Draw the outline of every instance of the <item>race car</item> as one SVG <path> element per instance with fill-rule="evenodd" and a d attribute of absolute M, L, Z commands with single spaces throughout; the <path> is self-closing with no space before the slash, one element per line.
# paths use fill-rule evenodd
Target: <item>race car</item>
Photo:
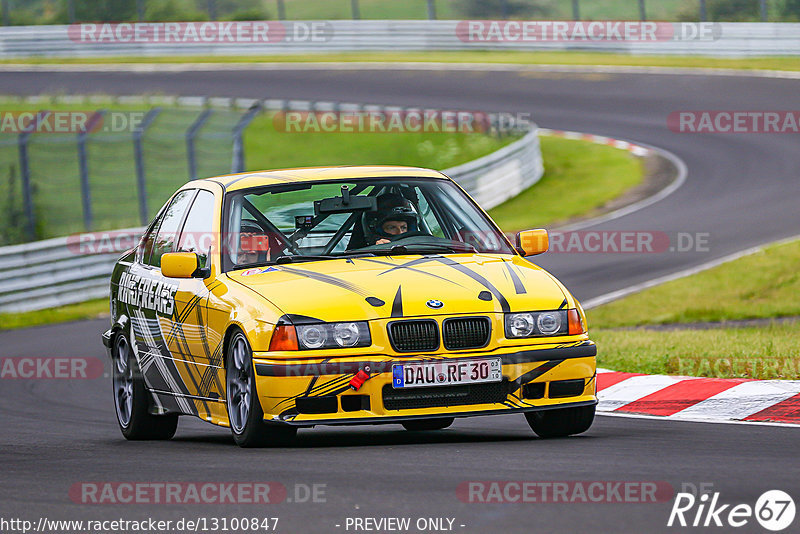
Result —
<path fill-rule="evenodd" d="M 321 425 L 396 423 L 413 432 L 448 428 L 456 418 L 522 413 L 533 431 L 543 438 L 583 433 L 593 422 L 596 402 L 596 345 L 588 338 L 585 315 L 579 303 L 557 279 L 525 258 L 548 250 L 546 230 L 522 231 L 511 241 L 457 183 L 438 171 L 409 167 L 363 166 L 307 168 L 245 173 L 191 181 L 173 195 L 148 226 L 137 246 L 123 254 L 113 269 L 110 289 L 111 327 L 102 337 L 113 364 L 113 391 L 118 425 L 126 439 L 171 439 L 180 415 L 193 415 L 230 430 L 236 443 L 244 448 L 289 443 L 299 428 Z"/>

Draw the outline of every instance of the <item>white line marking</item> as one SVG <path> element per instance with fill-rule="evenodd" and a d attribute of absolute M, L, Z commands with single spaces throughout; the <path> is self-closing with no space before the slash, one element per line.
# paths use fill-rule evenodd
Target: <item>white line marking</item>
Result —
<path fill-rule="evenodd" d="M 697 423 L 720 424 L 756 425 L 781 427 L 799 429 L 800 425 L 788 423 L 750 421 L 719 420 L 698 418 L 698 419 L 685 418 L 677 419 L 669 417 L 635 414 L 620 412 L 597 412 L 597 416 L 618 417 L 655 420 L 682 423 Z"/>
<path fill-rule="evenodd" d="M 601 295 L 592 299 L 587 300 L 582 305 L 584 309 L 590 309 L 640 291 L 671 281 L 686 277 L 752 254 L 762 251 L 765 247 L 777 246 L 795 241 L 800 239 L 800 235 L 794 236 L 743 250 L 714 260 L 667 275 Z"/>
<path fill-rule="evenodd" d="M 800 381 L 753 381 L 743 383 L 721 392 L 711 397 L 674 414 L 670 417 L 680 419 L 684 418 L 743 419 L 794 396 L 800 392 Z"/>
<path fill-rule="evenodd" d="M 558 228 L 558 231 L 573 231 L 592 226 L 625 216 L 656 203 L 662 200 L 672 194 L 684 184 L 688 176 L 688 168 L 684 161 L 679 157 L 673 153 L 664 149 L 643 143 L 637 142 L 630 142 L 633 144 L 653 152 L 655 152 L 671 162 L 677 170 L 677 176 L 670 184 L 653 195 L 634 203 L 630 204 L 619 209 L 598 217 L 578 222 L 577 223 Z"/>
<path fill-rule="evenodd" d="M 616 409 L 684 380 L 684 377 L 675 377 L 663 375 L 646 375 L 631 377 L 598 392 L 599 403 L 598 410 L 605 411 L 611 411 Z"/>
<path fill-rule="evenodd" d="M 401 62 L 379 62 L 263 62 L 241 63 L 177 63 L 57 64 L 38 64 L 12 63 L 0 64 L 0 71 L 18 72 L 39 71 L 103 72 L 120 71 L 145 72 L 220 71 L 247 70 L 371 70 L 472 71 L 539 72 L 576 73 L 686 75 L 751 77 L 758 78 L 800 79 L 800 71 L 730 69 L 718 68 L 691 68 L 643 66 L 587 65 L 532 65 L 508 63 Z"/>

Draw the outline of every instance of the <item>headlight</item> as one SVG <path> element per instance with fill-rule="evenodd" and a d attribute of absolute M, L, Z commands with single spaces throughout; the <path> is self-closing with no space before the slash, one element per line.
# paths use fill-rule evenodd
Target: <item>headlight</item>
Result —
<path fill-rule="evenodd" d="M 534 314 L 529 313 L 506 315 L 506 329 L 509 336 L 507 337 L 527 337 L 533 335 L 535 327 Z"/>
<path fill-rule="evenodd" d="M 308 325 L 296 325 L 299 348 L 303 350 L 362 347 L 371 345 L 371 339 L 367 322 L 349 322 L 345 323 L 324 323 Z"/>
<path fill-rule="evenodd" d="M 505 314 L 505 330 L 507 338 L 518 338 L 565 335 L 568 333 L 568 325 L 567 310 L 557 310 L 552 311 L 517 313 Z"/>

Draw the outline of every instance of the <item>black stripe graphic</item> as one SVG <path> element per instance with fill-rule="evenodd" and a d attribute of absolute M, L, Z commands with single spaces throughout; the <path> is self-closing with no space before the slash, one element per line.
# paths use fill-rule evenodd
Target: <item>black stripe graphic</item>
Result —
<path fill-rule="evenodd" d="M 432 258 L 461 272 L 486 287 L 498 300 L 501 306 L 502 312 L 510 312 L 510 305 L 502 293 L 484 277 L 461 264 L 448 258 L 440 256 Z"/>
<path fill-rule="evenodd" d="M 399 286 L 393 301 L 391 313 L 391 317 L 396 318 L 403 317 L 402 295 L 401 290 L 401 286 Z"/>
<path fill-rule="evenodd" d="M 526 289 L 517 273 L 514 270 L 512 265 L 504 260 L 504 264 L 510 276 L 514 286 L 516 294 L 525 294 L 527 293 Z"/>
<path fill-rule="evenodd" d="M 286 272 L 300 276 L 306 277 L 314 280 L 332 285 L 358 294 L 365 298 L 371 296 L 369 292 L 358 286 L 341 279 L 328 275 L 281 266 L 281 270 Z"/>

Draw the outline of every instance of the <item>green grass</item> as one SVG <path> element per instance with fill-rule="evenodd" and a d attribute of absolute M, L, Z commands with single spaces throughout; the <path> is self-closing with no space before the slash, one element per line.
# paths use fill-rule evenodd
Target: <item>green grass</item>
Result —
<path fill-rule="evenodd" d="M 725 58 L 694 56 L 690 57 L 649 55 L 636 56 L 625 54 L 561 51 L 543 52 L 501 51 L 477 51 L 412 52 L 385 52 L 233 56 L 202 56 L 132 57 L 128 56 L 83 58 L 49 58 L 39 57 L 6 59 L 0 60 L 0 64 L 98 64 L 121 63 L 256 63 L 261 62 L 280 63 L 329 62 L 343 63 L 350 62 L 496 63 L 503 63 L 523 65 L 557 65 L 594 66 L 598 65 L 621 66 L 742 69 L 747 70 L 777 70 L 800 71 L 800 57 L 794 56 L 751 57 L 745 58 Z"/>
<path fill-rule="evenodd" d="M 800 321 L 786 324 L 773 324 L 763 327 L 735 328 L 721 328 L 705 330 L 654 331 L 650 330 L 592 330 L 591 335 L 598 345 L 598 366 L 620 371 L 660 374 L 732 378 L 785 379 L 800 379 L 800 346 L 797 342 L 800 337 Z"/>
<path fill-rule="evenodd" d="M 272 114 L 261 114 L 246 132 L 245 141 L 248 168 L 263 169 L 302 166 L 379 164 L 419 166 L 441 170 L 473 160 L 495 151 L 516 139 L 512 136 L 500 139 L 481 134 L 453 133 L 325 133 L 284 133 L 275 130 Z"/>
<path fill-rule="evenodd" d="M 485 134 L 443 133 L 283 133 L 273 128 L 272 114 L 264 113 L 256 118 L 245 132 L 246 167 L 250 170 L 321 165 L 362 164 L 401 164 L 443 169 L 484 156 L 513 141 L 513 136 L 500 139 Z M 33 136 L 29 149 L 31 178 L 37 223 L 37 235 L 40 239 L 84 231 L 80 179 L 75 134 L 40 134 Z M 103 132 L 92 134 L 87 148 L 94 230 L 139 226 L 136 171 L 131 131 Z M 165 107 L 145 135 L 143 145 L 149 217 L 153 216 L 173 191 L 189 179 L 184 133 L 199 115 L 200 109 Z M 21 190 L 16 135 L 0 133 L 0 245 L 22 240 Z M 241 116 L 240 112 L 216 110 L 196 141 L 199 177 L 230 173 L 232 158 L 232 130 Z M 14 99 L 0 100 L 4 111 L 94 111 L 99 105 L 46 102 L 31 104 Z M 109 111 L 139 112 L 140 117 L 148 109 L 146 105 L 121 104 L 110 101 L 102 106 Z"/>
<path fill-rule="evenodd" d="M 800 315 L 800 274 L 797 269 L 800 259 L 800 240 L 789 243 L 769 247 L 762 251 L 716 267 L 712 269 L 658 286 L 588 311 L 588 320 L 591 327 L 604 328 L 641 325 L 762 318 L 771 318 Z"/>
<path fill-rule="evenodd" d="M 652 288 L 588 311 L 588 320 L 592 337 L 598 344 L 598 365 L 620 371 L 703 376 L 800 379 L 800 322 L 774 323 L 762 327 L 724 328 L 724 321 L 744 319 L 763 319 L 798 316 L 800 312 L 797 296 L 800 292 L 800 276 L 796 268 L 800 259 L 800 240 L 789 243 L 771 246 L 762 251 L 697 274 Z M 616 329 L 619 327 L 709 321 L 721 321 L 721 327 L 705 330 L 676 330 Z"/>
<path fill-rule="evenodd" d="M 509 232 L 532 228 L 556 225 L 572 217 L 588 215 L 594 209 L 619 196 L 632 187 L 639 185 L 644 177 L 644 168 L 641 160 L 622 150 L 585 141 L 543 136 L 541 140 L 541 148 L 545 165 L 545 173 L 540 182 L 513 198 L 489 211 L 490 215 L 504 231 Z"/>
<path fill-rule="evenodd" d="M 0 313 L 0 330 L 7 330 L 72 321 L 98 318 L 109 315 L 109 299 L 96 299 L 85 302 L 47 309 L 20 313 Z"/>

